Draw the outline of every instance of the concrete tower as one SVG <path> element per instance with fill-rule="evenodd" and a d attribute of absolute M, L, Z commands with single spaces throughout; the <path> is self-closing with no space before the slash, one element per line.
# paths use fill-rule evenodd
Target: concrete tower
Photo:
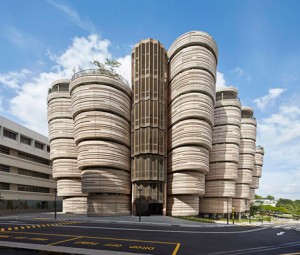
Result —
<path fill-rule="evenodd" d="M 232 199 L 235 195 L 235 182 L 237 178 L 238 168 L 240 137 L 241 115 L 241 105 L 238 97 L 237 96 L 238 92 L 236 88 L 229 87 L 218 89 L 216 96 L 216 103 L 214 111 L 214 125 L 212 139 L 212 149 L 210 153 L 210 159 L 209 172 L 206 176 L 206 184 L 205 196 L 200 201 L 200 214 L 224 214 L 232 211 Z"/>
<path fill-rule="evenodd" d="M 205 175 L 209 169 L 209 152 L 212 146 L 212 131 L 214 119 L 215 88 L 217 57 L 217 45 L 211 36 L 206 33 L 198 31 L 194 31 L 184 34 L 175 40 L 168 51 L 169 63 L 169 121 L 168 144 L 168 208 L 167 210 L 169 215 L 197 215 L 199 212 L 199 196 L 203 196 L 205 189 Z"/>
<path fill-rule="evenodd" d="M 241 111 L 242 115 L 241 124 L 241 137 L 239 154 L 238 177 L 236 184 L 236 190 L 235 197 L 233 200 L 233 205 L 235 209 L 235 212 L 239 213 L 247 211 L 249 209 L 250 189 L 250 185 L 252 182 L 252 173 L 254 169 L 254 157 L 255 153 L 256 133 L 256 121 L 253 115 L 253 109 L 250 107 L 243 106 Z"/>
<path fill-rule="evenodd" d="M 130 215 L 130 122 L 131 90 L 127 83 L 118 75 L 103 71 L 97 70 L 85 70 L 74 75 L 70 84 L 70 89 L 72 112 L 74 123 L 74 128 L 75 142 L 77 146 L 78 167 L 82 172 L 82 191 L 88 194 L 87 201 L 87 212 L 89 216 L 124 215 Z"/>
<path fill-rule="evenodd" d="M 86 214 L 86 195 L 82 193 L 81 186 L 81 173 L 77 166 L 77 149 L 74 140 L 74 135 L 73 130 L 74 126 L 71 111 L 71 101 L 69 93 L 69 80 L 62 80 L 64 79 L 53 82 L 49 91 L 48 100 L 48 114 L 49 138 L 51 150 L 50 151 L 50 159 L 52 160 L 53 168 L 53 178 L 57 180 L 57 195 L 63 197 L 63 213 L 73 213 Z"/>
<path fill-rule="evenodd" d="M 132 135 L 131 151 L 132 163 L 132 197 L 133 213 L 138 213 L 139 197 L 141 194 L 142 214 L 166 214 L 166 183 L 167 129 L 167 54 L 162 44 L 158 41 L 151 39 L 143 40 L 136 44 L 132 52 L 132 90 L 133 94 L 132 105 L 131 129 Z"/>
<path fill-rule="evenodd" d="M 255 189 L 258 189 L 259 187 L 259 179 L 261 178 L 262 172 L 263 161 L 264 153 L 264 148 L 260 146 L 256 146 L 254 162 L 254 169 L 252 173 L 252 182 L 250 185 L 250 200 L 256 199 L 255 198 Z"/>

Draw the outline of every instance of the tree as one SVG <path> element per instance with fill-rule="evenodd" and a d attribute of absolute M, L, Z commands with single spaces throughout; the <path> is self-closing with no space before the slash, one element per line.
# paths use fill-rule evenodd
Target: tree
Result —
<path fill-rule="evenodd" d="M 263 197 L 256 194 L 255 195 L 255 199 L 262 199 Z"/>
<path fill-rule="evenodd" d="M 269 195 L 265 198 L 271 200 L 275 200 L 274 196 L 270 195 Z"/>
<path fill-rule="evenodd" d="M 104 73 L 107 73 L 114 77 L 119 77 L 119 74 L 117 74 L 115 69 L 119 67 L 121 65 L 117 60 L 113 59 L 107 59 L 106 57 L 104 64 L 99 62 L 100 61 L 94 60 L 92 63 L 97 66 L 100 71 Z"/>

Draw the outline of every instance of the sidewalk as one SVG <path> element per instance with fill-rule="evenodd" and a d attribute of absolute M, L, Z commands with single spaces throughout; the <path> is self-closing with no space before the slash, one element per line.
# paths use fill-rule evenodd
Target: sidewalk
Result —
<path fill-rule="evenodd" d="M 141 223 L 138 216 L 131 216 L 97 217 L 89 217 L 85 215 L 65 214 L 61 213 L 57 213 L 57 217 L 56 221 L 75 221 L 107 223 L 132 224 L 152 225 L 171 226 L 196 227 L 223 227 L 234 226 L 232 225 L 228 225 L 225 223 L 208 223 L 196 222 L 174 218 L 175 217 L 163 216 L 160 215 L 156 216 L 141 216 Z M 48 220 L 53 221 L 55 220 L 53 212 L 49 212 L 45 213 L 32 213 L 26 214 L 10 215 L 0 216 L 0 220 Z"/>

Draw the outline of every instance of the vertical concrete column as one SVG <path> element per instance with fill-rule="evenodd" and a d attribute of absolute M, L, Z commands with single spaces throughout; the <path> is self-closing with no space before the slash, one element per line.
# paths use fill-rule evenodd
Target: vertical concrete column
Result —
<path fill-rule="evenodd" d="M 87 214 L 91 216 L 130 215 L 130 122 L 131 90 L 129 86 L 121 76 L 104 71 L 98 70 L 84 70 L 74 75 L 70 84 L 70 89 L 72 113 L 74 124 L 74 136 L 77 147 L 77 164 L 82 173 L 82 191 L 88 194 L 87 201 Z"/>
<path fill-rule="evenodd" d="M 139 196 L 141 195 L 141 207 L 142 214 L 166 214 L 166 192 L 166 184 L 167 130 L 167 55 L 163 45 L 158 41 L 151 39 L 143 40 L 136 44 L 132 52 L 132 90 L 133 94 L 132 105 L 131 130 L 132 134 L 131 153 L 131 161 L 132 173 L 131 180 L 133 184 L 132 194 L 133 206 L 133 213 L 137 214 L 140 203 Z"/>
<path fill-rule="evenodd" d="M 233 205 L 235 208 L 235 212 L 240 213 L 245 212 L 249 210 L 250 202 L 250 185 L 252 182 L 252 173 L 254 169 L 254 157 L 255 153 L 256 133 L 256 121 L 253 115 L 253 110 L 251 107 L 243 106 L 242 108 L 241 131 L 241 137 L 239 154 L 238 177 L 236 184 L 236 189 L 235 196 L 233 200 Z"/>
<path fill-rule="evenodd" d="M 61 79 L 53 82 L 49 91 L 48 100 L 48 120 L 50 149 L 50 158 L 52 161 L 53 177 L 57 182 L 57 195 L 63 197 L 63 213 L 71 213 L 86 214 L 86 195 L 82 193 L 81 186 L 81 173 L 77 165 L 77 150 L 74 139 L 74 126 L 71 111 L 71 99 L 69 93 L 69 86 L 70 80 Z"/>
<path fill-rule="evenodd" d="M 212 137 L 212 149 L 210 153 L 210 160 L 209 171 L 205 178 L 206 178 L 206 184 L 205 195 L 200 201 L 200 214 L 220 214 L 231 213 L 232 209 L 232 199 L 235 195 L 235 183 L 237 178 L 239 155 L 240 137 L 241 115 L 241 104 L 238 97 L 238 90 L 232 87 L 225 87 L 218 90 L 216 94 L 216 103 L 214 111 L 214 125 Z"/>
<path fill-rule="evenodd" d="M 169 107 L 168 156 L 168 194 L 167 213 L 170 215 L 198 215 L 199 211 L 199 197 L 203 196 L 205 191 L 205 175 L 209 169 L 209 152 L 212 146 L 212 131 L 214 120 L 215 88 L 217 57 L 218 52 L 216 44 L 214 40 L 209 34 L 198 31 L 193 31 L 184 34 L 175 40 L 168 51 L 169 63 Z"/>

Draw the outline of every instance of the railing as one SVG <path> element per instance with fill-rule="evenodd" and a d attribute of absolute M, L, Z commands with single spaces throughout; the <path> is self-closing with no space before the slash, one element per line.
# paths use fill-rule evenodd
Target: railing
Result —
<path fill-rule="evenodd" d="M 72 76 L 72 80 L 73 80 L 79 77 L 89 75 L 103 75 L 114 78 L 121 81 L 127 85 L 129 87 L 130 87 L 128 81 L 125 79 L 120 75 L 116 73 L 112 72 L 108 70 L 98 69 L 85 69 L 87 70 L 82 70 L 76 73 Z"/>

